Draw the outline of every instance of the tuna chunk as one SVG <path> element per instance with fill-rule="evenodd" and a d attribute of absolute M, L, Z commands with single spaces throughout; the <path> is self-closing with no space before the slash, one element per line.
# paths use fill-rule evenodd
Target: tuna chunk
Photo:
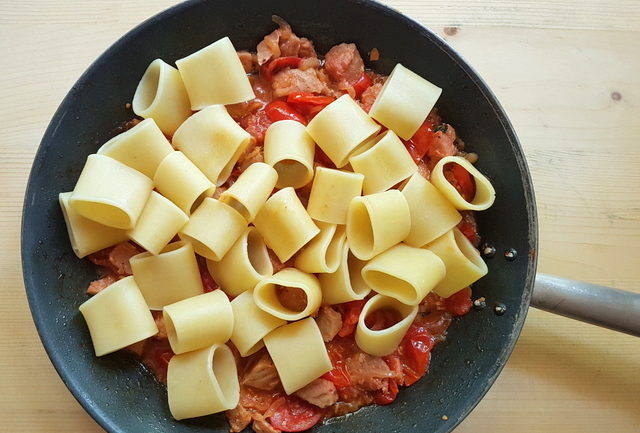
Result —
<path fill-rule="evenodd" d="M 331 382 L 325 379 L 319 378 L 310 383 L 301 389 L 295 392 L 295 395 L 312 404 L 321 408 L 326 408 L 336 403 L 338 399 L 337 391 L 335 385 Z"/>
<path fill-rule="evenodd" d="M 269 355 L 266 352 L 254 362 L 247 365 L 243 373 L 240 381 L 242 385 L 250 386 L 259 389 L 269 391 L 274 390 L 278 385 L 280 383 L 277 371 L 274 364 Z"/>
<path fill-rule="evenodd" d="M 231 432 L 241 432 L 250 424 L 252 420 L 252 416 L 249 411 L 239 404 L 236 408 L 227 411 L 226 415 L 229 421 L 230 429 Z"/>
<path fill-rule="evenodd" d="M 297 69 L 285 69 L 277 73 L 273 77 L 272 87 L 274 97 L 279 98 L 295 92 L 308 92 L 320 94 L 331 94 L 331 91 L 326 84 L 319 77 L 316 69 L 310 68 L 305 70 Z"/>
<path fill-rule="evenodd" d="M 325 57 L 325 70 L 333 81 L 337 83 L 345 82 L 353 85 L 364 73 L 364 64 L 355 44 L 348 44 L 342 43 L 331 48 Z"/>
<path fill-rule="evenodd" d="M 259 418 L 254 415 L 254 421 L 252 425 L 252 429 L 253 429 L 255 433 L 281 433 L 281 431 L 276 429 L 267 421 L 263 417 Z"/>
<path fill-rule="evenodd" d="M 117 277 L 112 274 L 109 274 L 104 277 L 97 280 L 92 281 L 87 289 L 86 293 L 89 295 L 94 295 L 98 293 L 106 288 L 110 285 L 117 281 Z"/>
<path fill-rule="evenodd" d="M 383 83 L 375 83 L 364 91 L 361 96 L 361 105 L 364 111 L 368 113 L 378 96 L 383 86 Z"/>
<path fill-rule="evenodd" d="M 274 16 L 273 19 L 280 27 L 265 37 L 257 46 L 257 61 L 260 66 L 273 59 L 283 56 L 310 57 L 316 57 L 316 53 L 312 42 L 306 38 L 300 38 L 292 32 L 290 25 L 285 21 L 278 17 Z"/>
<path fill-rule="evenodd" d="M 324 341 L 327 342 L 332 341 L 342 327 L 342 315 L 330 306 L 322 306 L 318 316 L 315 320 L 319 328 Z"/>
<path fill-rule="evenodd" d="M 362 389 L 370 391 L 382 390 L 385 391 L 388 386 L 388 378 L 393 377 L 393 373 L 389 368 L 386 362 L 381 358 L 373 356 L 360 352 L 346 360 L 346 364 L 350 375 L 352 384 Z"/>
<path fill-rule="evenodd" d="M 253 56 L 250 52 L 246 51 L 238 51 L 237 53 L 239 58 L 246 73 L 250 73 L 254 71 Z"/>

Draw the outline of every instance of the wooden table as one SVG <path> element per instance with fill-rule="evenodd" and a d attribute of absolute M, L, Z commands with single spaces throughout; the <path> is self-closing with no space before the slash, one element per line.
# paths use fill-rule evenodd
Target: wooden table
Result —
<path fill-rule="evenodd" d="M 528 2 L 513 0 L 386 0 L 388 4 L 424 23 L 449 41 L 478 70 L 503 103 L 521 139 L 533 175 L 540 219 L 539 271 L 640 292 L 640 8 L 638 0 L 544 0 Z M 144 19 L 176 3 L 171 0 L 143 1 L 89 0 L 1 0 L 0 5 L 0 51 L 2 67 L 0 78 L 0 180 L 4 198 L 0 203 L 0 289 L 3 297 L 0 303 L 0 432 L 97 432 L 101 430 L 72 397 L 54 371 L 38 339 L 25 298 L 19 259 L 19 232 L 23 194 L 34 153 L 54 110 L 83 70 L 118 37 Z M 513 355 L 492 390 L 456 432 L 541 432 L 640 432 L 640 340 L 532 309 Z"/>

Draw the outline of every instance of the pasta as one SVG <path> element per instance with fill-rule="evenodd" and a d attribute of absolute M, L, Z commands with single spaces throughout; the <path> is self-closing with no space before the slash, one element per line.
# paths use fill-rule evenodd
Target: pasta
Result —
<path fill-rule="evenodd" d="M 409 233 L 411 224 L 409 207 L 402 193 L 397 190 L 391 190 L 384 192 L 354 198 L 350 203 L 346 228 L 346 235 L 352 252 L 359 260 L 368 260 L 404 239 Z"/>
<path fill-rule="evenodd" d="M 225 182 L 238 159 L 250 143 L 254 140 L 250 134 L 239 126 L 228 113 L 224 105 L 213 105 L 203 109 L 189 117 L 176 131 L 172 140 L 173 145 L 187 156 L 207 177 L 210 181 L 218 186 Z"/>
<path fill-rule="evenodd" d="M 319 282 L 315 276 L 300 271 L 294 268 L 285 268 L 270 277 L 262 279 L 255 287 L 253 293 L 254 302 L 260 309 L 278 318 L 289 321 L 299 320 L 310 315 L 319 308 L 322 300 L 322 293 Z"/>
<path fill-rule="evenodd" d="M 158 329 L 146 303 L 135 282 L 133 277 L 127 277 L 114 283 L 80 305 L 79 309 L 88 326 L 96 356 L 101 356 L 111 353 L 156 334 Z"/>
<path fill-rule="evenodd" d="M 247 226 L 246 220 L 236 210 L 221 202 L 212 198 L 206 198 L 191 216 L 187 224 L 180 230 L 179 235 L 181 239 L 189 240 L 193 245 L 195 252 L 207 259 L 217 261 L 221 260 L 241 235 Z M 217 230 L 211 230 L 211 222 L 215 222 Z"/>
<path fill-rule="evenodd" d="M 72 248 L 78 258 L 82 258 L 101 249 L 123 242 L 127 239 L 127 234 L 125 230 L 112 228 L 98 223 L 88 219 L 78 214 L 75 210 L 70 207 L 68 201 L 73 192 L 59 193 L 59 199 Z"/>
<path fill-rule="evenodd" d="M 187 215 L 168 199 L 153 190 L 134 228 L 128 232 L 128 237 L 151 253 L 158 254 L 171 240 L 186 223 L 188 219 Z"/>
<path fill-rule="evenodd" d="M 310 216 L 317 221 L 336 224 L 346 224 L 349 205 L 353 198 L 361 195 L 364 178 L 362 174 L 354 173 L 338 170 L 330 169 L 318 166 L 315 171 L 315 175 L 311 189 L 307 209 Z"/>
<path fill-rule="evenodd" d="M 495 199 L 495 190 L 487 178 L 483 175 L 468 161 L 464 158 L 455 156 L 450 156 L 442 158 L 434 168 L 431 175 L 431 180 L 434 186 L 459 210 L 486 210 L 492 205 Z M 448 164 L 456 164 L 462 167 L 473 177 L 475 184 L 475 194 L 471 202 L 468 202 L 460 193 L 446 178 L 444 172 L 444 167 Z"/>
<path fill-rule="evenodd" d="M 222 104 L 222 105 L 238 103 L 255 98 L 253 90 L 235 50 L 229 38 L 225 37 L 188 56 L 175 61 L 190 99 L 192 110 L 201 110 L 210 105 Z"/>
<path fill-rule="evenodd" d="M 264 141 L 264 156 L 265 162 L 273 167 L 279 173 L 276 187 L 281 189 L 287 187 L 299 188 L 309 183 L 313 177 L 313 167 L 315 148 L 315 144 L 302 124 L 293 120 L 282 120 L 274 123 L 267 129 Z"/>
<path fill-rule="evenodd" d="M 398 63 L 394 68 L 369 112 L 370 116 L 394 132 L 400 137 L 406 140 L 411 138 L 423 122 L 437 101 L 443 90 Z"/>
<path fill-rule="evenodd" d="M 462 216 L 440 192 L 427 180 L 417 172 L 400 188 L 408 203 L 411 217 L 411 228 L 404 242 L 411 246 L 420 247 L 434 240 L 453 228 L 461 221 Z"/>
<path fill-rule="evenodd" d="M 97 154 L 108 156 L 140 172 L 151 179 L 153 178 L 159 164 L 173 149 L 171 145 L 165 137 L 153 119 L 146 119 L 127 131 L 115 136 L 104 144 L 98 149 Z"/>
<path fill-rule="evenodd" d="M 343 95 L 325 108 L 311 120 L 307 127 L 307 132 L 337 167 L 341 168 L 347 165 L 349 156 L 364 142 L 380 130 L 380 126 L 371 119 L 349 95 Z"/>
<path fill-rule="evenodd" d="M 132 107 L 135 114 L 146 119 L 153 119 L 163 133 L 169 135 L 173 135 L 178 126 L 192 114 L 190 103 L 187 93 L 178 70 L 160 59 L 156 59 L 150 63 L 136 89 L 132 103 Z"/>
<path fill-rule="evenodd" d="M 276 368 L 286 394 L 291 394 L 333 368 L 316 322 L 311 317 L 278 328 L 270 333 L 264 338 L 264 342 Z"/>
<path fill-rule="evenodd" d="M 189 242 L 180 241 L 169 244 L 157 255 L 147 252 L 138 254 L 129 259 L 134 278 L 149 308 L 153 310 L 162 310 L 165 306 L 203 293 L 203 287 L 194 250 Z"/>
<path fill-rule="evenodd" d="M 263 338 L 270 332 L 279 327 L 286 324 L 287 322 L 264 311 L 255 304 L 252 291 L 245 291 L 237 296 L 231 303 L 234 317 L 234 325 L 231 340 L 238 350 L 241 356 L 246 357 L 256 352 L 264 346 Z"/>
<path fill-rule="evenodd" d="M 252 222 L 257 214 L 268 198 L 276 184 L 278 178 L 278 174 L 270 165 L 260 162 L 256 162 L 248 167 L 238 178 L 235 183 L 220 195 L 220 201 L 232 207 L 242 214 L 248 222 Z"/>
<path fill-rule="evenodd" d="M 343 245 L 338 268 L 335 273 L 329 273 L 319 274 L 318 277 L 322 290 L 323 298 L 323 302 L 330 305 L 364 299 L 369 294 L 371 290 L 362 277 L 361 272 L 366 263 L 357 259 L 351 252 L 347 241 Z"/>
<path fill-rule="evenodd" d="M 235 361 L 231 351 L 225 344 L 217 344 L 212 346 L 172 357 L 169 363 L 167 375 L 167 389 L 169 408 L 173 417 L 177 420 L 196 417 L 216 413 L 234 408 L 238 403 L 240 395 L 240 389 Z"/>
<path fill-rule="evenodd" d="M 482 277 L 487 274 L 488 270 L 486 263 L 481 258 L 479 253 L 465 236 L 456 228 L 424 247 L 436 254 L 444 263 L 447 271 L 443 280 L 434 288 L 434 292 L 443 297 L 447 297 L 468 286 Z"/>
<path fill-rule="evenodd" d="M 230 302 L 226 294 L 220 290 L 216 290 L 185 299 L 164 307 L 163 316 L 168 338 L 172 349 L 175 354 L 180 354 L 208 347 L 217 344 L 224 344 L 231 336 L 233 329 L 234 317 Z"/>
<path fill-rule="evenodd" d="M 207 260 L 207 266 L 210 273 L 223 290 L 230 296 L 237 296 L 246 291 L 252 290 L 260 280 L 273 274 L 273 267 L 264 241 L 255 228 L 249 226 L 220 261 Z"/>
<path fill-rule="evenodd" d="M 307 213 L 292 187 L 287 187 L 275 193 L 269 198 L 256 217 L 253 223 L 263 237 L 266 244 L 278 257 L 283 262 L 289 260 L 295 253 L 321 231 L 312 220 Z"/>
<path fill-rule="evenodd" d="M 378 293 L 395 299 L 407 305 L 418 305 L 426 296 L 445 276 L 445 265 L 437 255 L 428 250 L 412 247 L 402 244 L 398 244 L 380 254 L 367 263 L 362 269 L 362 276 L 367 285 Z"/>
<path fill-rule="evenodd" d="M 389 189 L 393 186 L 406 179 L 416 172 L 417 167 L 411 156 L 401 141 L 391 130 L 387 130 L 376 138 L 375 144 L 367 150 L 355 156 L 352 156 L 349 161 L 355 173 L 364 174 L 363 191 L 364 195 L 385 191 Z"/>
<path fill-rule="evenodd" d="M 200 204 L 205 197 L 210 196 L 214 193 L 216 188 L 198 168 L 181 152 L 172 152 L 162 161 L 158 168 L 154 177 L 154 183 L 157 190 L 164 196 L 169 199 L 181 209 L 185 214 L 190 215 Z"/>
<path fill-rule="evenodd" d="M 109 157 L 102 155 L 93 154 L 88 157 L 74 190 L 68 201 L 70 207 L 81 216 L 107 226 L 119 229 L 130 229 L 134 227 L 153 188 L 153 182 L 145 175 Z"/>
<path fill-rule="evenodd" d="M 297 256 L 295 260 L 295 267 L 307 273 L 331 273 L 336 271 L 340 263 L 340 258 L 346 234 L 344 226 L 339 226 L 321 222 L 316 223 L 320 229 L 320 233 L 313 238 L 301 251 Z"/>
<path fill-rule="evenodd" d="M 377 356 L 386 356 L 393 352 L 398 346 L 418 312 L 418 305 L 407 305 L 395 299 L 377 294 L 368 300 L 364 306 L 362 312 L 359 317 L 355 336 L 355 340 L 359 348 L 365 352 Z M 391 310 L 400 315 L 401 319 L 396 323 L 389 327 L 373 330 L 366 325 L 366 321 L 371 313 L 385 309 Z"/>

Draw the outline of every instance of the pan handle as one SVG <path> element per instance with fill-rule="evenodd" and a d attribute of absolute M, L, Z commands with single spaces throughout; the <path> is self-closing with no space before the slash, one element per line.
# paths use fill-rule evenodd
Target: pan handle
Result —
<path fill-rule="evenodd" d="M 583 282 L 538 273 L 536 277 L 531 302 L 533 307 L 550 312 L 636 336 L 640 336 L 640 294 L 620 290 Z"/>

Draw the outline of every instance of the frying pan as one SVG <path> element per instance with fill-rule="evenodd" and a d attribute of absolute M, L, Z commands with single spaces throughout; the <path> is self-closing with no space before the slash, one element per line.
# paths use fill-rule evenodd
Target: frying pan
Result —
<path fill-rule="evenodd" d="M 228 432 L 227 419 L 220 414 L 176 423 L 169 414 L 165 388 L 125 352 L 95 358 L 87 328 L 77 309 L 87 299 L 83 289 L 96 277 L 94 268 L 87 260 L 78 260 L 69 246 L 65 225 L 57 200 L 58 193 L 73 189 L 87 156 L 117 132 L 117 126 L 134 115 L 125 107 L 149 62 L 159 57 L 170 63 L 228 34 L 237 48 L 250 49 L 275 26 L 270 20 L 273 13 L 289 20 L 297 34 L 311 38 L 320 54 L 339 42 L 355 42 L 363 54 L 377 47 L 383 58 L 367 65 L 378 72 L 387 74 L 398 61 L 444 89 L 438 104 L 442 117 L 454 125 L 471 150 L 481 155 L 477 167 L 490 178 L 498 194 L 493 208 L 477 214 L 481 236 L 499 252 L 487 261 L 490 273 L 473 286 L 474 298 L 485 296 L 489 307 L 454 320 L 446 342 L 434 348 L 429 375 L 400 393 L 394 405 L 367 407 L 352 415 L 334 420 L 313 430 L 320 432 L 386 431 L 393 432 L 449 432 L 470 412 L 497 378 L 515 344 L 528 311 L 536 278 L 537 222 L 534 194 L 524 155 L 506 115 L 485 83 L 444 41 L 420 25 L 385 6 L 366 0 L 325 0 L 321 2 L 293 2 L 285 0 L 212 0 L 186 2 L 155 16 L 128 33 L 104 53 L 75 84 L 55 114 L 43 138 L 34 161 L 24 201 L 22 233 L 22 256 L 25 285 L 34 320 L 49 357 L 68 388 L 100 425 L 110 432 L 169 431 L 192 432 Z M 640 333 L 638 296 L 603 288 L 590 288 L 578 299 L 572 294 L 583 285 L 539 275 L 535 298 L 540 306 L 574 316 L 590 315 L 589 320 L 631 333 Z M 509 262 L 501 253 L 512 247 L 519 254 Z M 496 303 L 504 304 L 507 310 L 498 317 L 491 307 Z M 604 305 L 602 295 L 611 299 Z"/>

